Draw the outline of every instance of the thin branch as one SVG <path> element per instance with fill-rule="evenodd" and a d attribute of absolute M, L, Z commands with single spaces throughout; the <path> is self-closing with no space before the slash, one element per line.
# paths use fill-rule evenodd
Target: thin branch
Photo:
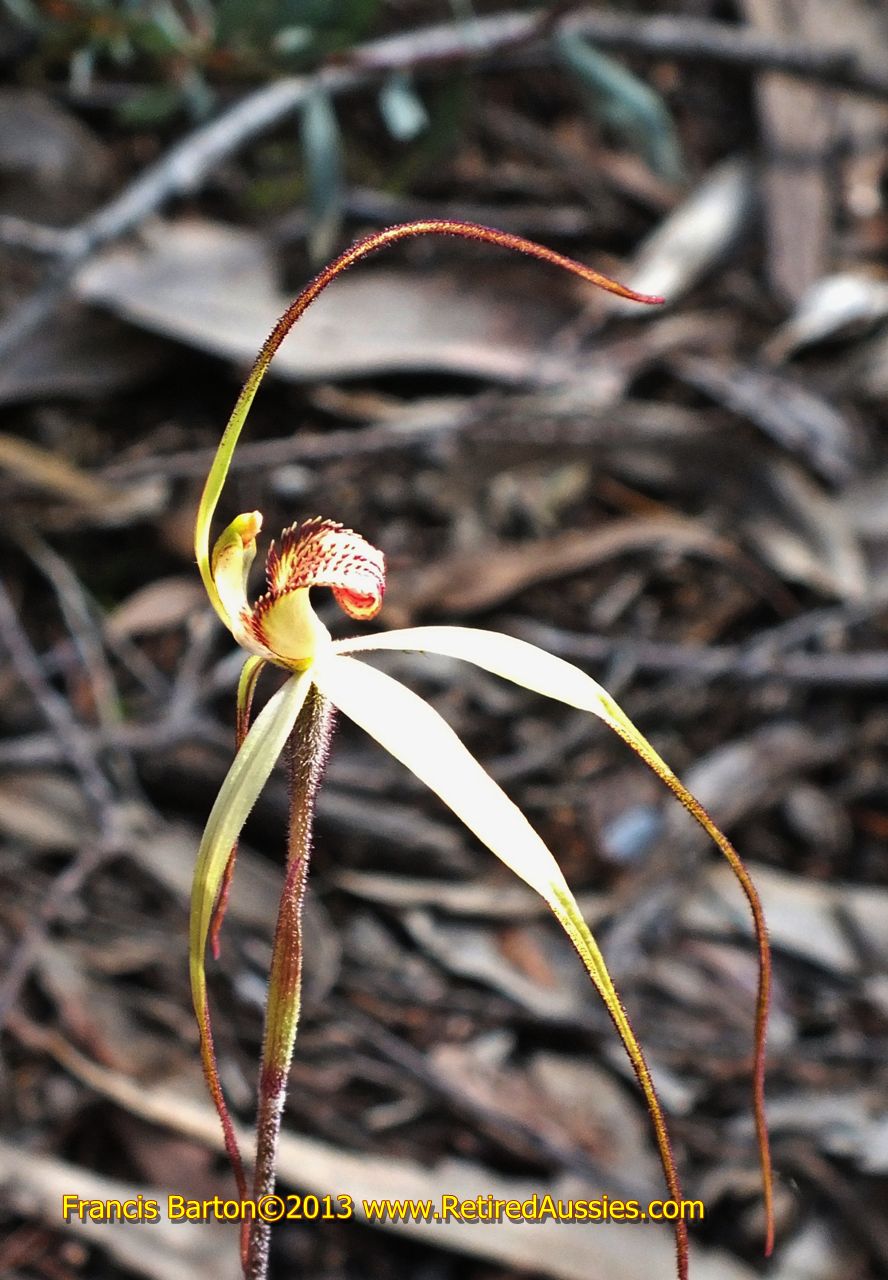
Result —
<path fill-rule="evenodd" d="M 92 748 L 92 739 L 75 720 L 67 702 L 46 680 L 39 659 L 21 623 L 5 584 L 0 579 L 0 643 L 5 647 L 20 678 L 30 692 L 58 739 L 64 756 L 77 773 L 88 799 L 101 815 L 110 811 L 114 803 L 113 790 L 98 764 Z"/>
<path fill-rule="evenodd" d="M 56 877 L 43 897 L 37 910 L 16 942 L 0 982 L 0 1030 L 2 1030 L 16 1004 L 36 958 L 53 924 L 67 904 L 75 899 L 93 872 L 122 849 L 123 841 L 114 839 L 110 830 L 106 837 L 84 847 L 60 874 Z"/>
<path fill-rule="evenodd" d="M 459 21 L 378 40 L 355 49 L 349 56 L 350 64 L 385 72 L 406 66 L 421 72 L 423 64 L 461 62 L 473 57 L 483 63 L 495 55 L 501 70 L 501 56 L 512 48 L 535 57 L 546 51 L 537 37 L 557 32 L 575 32 L 586 36 L 602 49 L 632 53 L 650 58 L 725 64 L 753 71 L 774 71 L 868 96 L 888 98 L 888 73 L 863 65 L 858 50 L 851 46 L 825 47 L 765 36 L 751 27 L 678 15 L 646 16 L 605 9 L 580 7 L 557 15 L 551 9 L 524 13 L 503 13 L 468 22 Z"/>
<path fill-rule="evenodd" d="M 615 10 L 581 9 L 564 18 L 559 29 L 579 32 L 595 42 L 600 48 L 633 53 L 653 58 L 716 63 L 754 71 L 776 71 L 802 79 L 818 81 L 827 86 L 878 98 L 888 98 L 888 73 L 863 65 L 858 50 L 850 46 L 816 47 L 793 38 L 779 39 L 764 35 L 752 28 L 718 21 L 674 15 L 649 16 L 629 15 Z"/>
<path fill-rule="evenodd" d="M 252 472 L 276 468 L 294 461 L 316 463 L 376 456 L 391 452 L 401 452 L 415 446 L 432 445 L 443 435 L 477 421 L 479 410 L 469 403 L 441 411 L 441 420 L 431 425 L 426 420 L 411 426 L 398 422 L 377 424 L 363 428 L 341 428 L 323 432 L 304 432 L 272 439 L 242 443 L 231 463 L 231 472 Z M 131 481 L 150 474 L 168 478 L 205 477 L 215 455 L 215 448 L 201 448 L 110 463 L 101 473 L 103 478 L 113 482 Z"/>
<path fill-rule="evenodd" d="M 76 722 L 66 701 L 46 680 L 39 659 L 21 623 L 5 585 L 0 580 L 0 642 L 5 647 L 20 678 L 30 692 L 52 729 L 64 757 L 78 775 L 85 794 L 97 814 L 98 837 L 86 843 L 72 862 L 54 881 L 16 944 L 0 986 L 0 1028 L 17 1000 L 35 959 L 52 923 L 66 903 L 77 894 L 89 875 L 104 861 L 115 853 L 120 845 L 114 792 L 98 763 L 92 739 Z"/>
<path fill-rule="evenodd" d="M 52 548 L 35 534 L 19 531 L 16 540 L 53 587 L 75 651 L 87 676 L 98 723 L 107 732 L 123 723 L 120 694 L 105 649 L 101 624 L 97 612 L 83 585 L 68 563 Z M 133 795 L 138 791 L 133 762 L 118 748 L 110 762 L 115 781 Z"/>
<path fill-rule="evenodd" d="M 101 248 L 136 228 L 171 199 L 197 192 L 224 159 L 298 109 L 313 90 L 320 86 L 332 94 L 359 88 L 368 80 L 368 73 L 355 69 L 323 70 L 313 77 L 282 79 L 250 93 L 214 120 L 189 134 L 143 173 L 110 202 L 67 233 L 64 253 L 40 288 L 16 310 L 0 328 L 0 356 L 15 347 L 47 318 L 66 292 L 75 273 Z"/>
<path fill-rule="evenodd" d="M 723 678 L 748 682 L 778 680 L 786 684 L 815 687 L 876 688 L 888 685 L 888 654 L 881 651 L 834 653 L 782 653 L 765 645 L 719 646 L 672 644 L 654 641 L 640 641 L 632 637 L 579 634 L 524 619 L 514 619 L 505 624 L 514 634 L 563 657 L 574 660 L 605 661 L 618 657 L 630 661 L 634 669 L 654 674 L 679 674 L 692 678 L 696 683 Z"/>

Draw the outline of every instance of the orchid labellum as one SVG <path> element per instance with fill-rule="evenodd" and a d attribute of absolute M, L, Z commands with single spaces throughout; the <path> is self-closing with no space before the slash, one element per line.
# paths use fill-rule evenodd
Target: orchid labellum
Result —
<path fill-rule="evenodd" d="M 578 668 L 528 643 L 504 634 L 452 626 L 418 627 L 335 641 L 312 609 L 311 588 L 328 587 L 346 614 L 359 621 L 373 618 L 382 606 L 385 581 L 384 556 L 363 538 L 331 520 L 312 518 L 290 526 L 267 554 L 265 591 L 250 603 L 248 581 L 263 520 L 258 511 L 237 516 L 210 548 L 210 527 L 240 432 L 261 379 L 281 341 L 320 292 L 345 269 L 390 243 L 426 234 L 454 235 L 517 250 L 568 271 L 615 294 L 641 302 L 655 302 L 537 244 L 487 228 L 460 222 L 430 221 L 395 226 L 354 244 L 311 282 L 282 317 L 263 348 L 238 399 L 207 478 L 196 522 L 195 548 L 202 579 L 216 613 L 247 653 L 237 694 L 237 753 L 212 809 L 198 854 L 192 897 L 190 940 L 191 977 L 205 1075 L 221 1119 L 241 1198 L 260 1197 L 273 1189 L 275 1151 L 299 1012 L 301 967 L 301 908 L 309 857 L 313 802 L 326 757 L 334 708 L 356 723 L 433 790 L 481 842 L 546 901 L 578 953 L 613 1022 L 628 1055 L 649 1109 L 670 1197 L 680 1201 L 682 1194 L 663 1114 L 645 1060 L 600 951 L 551 852 L 516 807 L 431 706 L 396 680 L 362 661 L 360 655 L 387 650 L 421 651 L 460 659 L 542 695 L 600 717 L 659 776 L 707 832 L 731 866 L 751 908 L 758 945 L 759 974 L 753 1071 L 753 1095 L 767 1219 L 766 1253 L 773 1243 L 771 1176 L 763 1099 L 766 1026 L 770 979 L 769 951 L 759 896 L 734 848 L 604 689 Z M 212 1039 L 205 971 L 207 941 L 218 956 L 218 933 L 230 889 L 236 845 L 247 817 L 283 752 L 289 758 L 291 803 L 288 857 L 273 950 L 259 1090 L 256 1167 L 250 1192 L 220 1085 Z M 245 1274 L 255 1280 L 267 1274 L 268 1227 L 258 1220 L 245 1229 L 242 1246 Z M 267 665 L 285 671 L 287 679 L 249 726 L 253 694 L 259 674 Z M 678 1276 L 687 1275 L 687 1240 L 684 1222 L 675 1220 Z"/>

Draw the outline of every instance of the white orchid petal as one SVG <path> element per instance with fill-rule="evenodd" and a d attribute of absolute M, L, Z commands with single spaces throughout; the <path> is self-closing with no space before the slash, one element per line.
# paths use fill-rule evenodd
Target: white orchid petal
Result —
<path fill-rule="evenodd" d="M 665 1129 L 644 1059 L 618 998 L 604 959 L 552 854 L 519 809 L 487 773 L 441 716 L 416 694 L 383 672 L 347 656 L 330 654 L 313 668 L 313 680 L 321 692 L 339 709 L 424 782 L 493 853 L 546 901 L 573 943 L 611 1015 L 636 1070 L 654 1116 L 668 1177 L 671 1166 Z"/>
<path fill-rule="evenodd" d="M 523 640 L 504 634 L 477 629 L 446 626 L 429 626 L 403 629 L 335 642 L 333 648 L 340 654 L 373 651 L 424 651 L 463 660 L 537 693 L 598 716 L 639 751 L 643 744 L 643 758 L 666 779 L 675 776 L 604 688 L 574 665 Z"/>
<path fill-rule="evenodd" d="M 312 678 L 326 697 L 432 789 L 478 838 L 548 902 L 568 888 L 553 856 L 521 812 L 479 764 L 445 720 L 419 696 L 383 672 L 348 657 L 332 656 L 315 665 Z"/>

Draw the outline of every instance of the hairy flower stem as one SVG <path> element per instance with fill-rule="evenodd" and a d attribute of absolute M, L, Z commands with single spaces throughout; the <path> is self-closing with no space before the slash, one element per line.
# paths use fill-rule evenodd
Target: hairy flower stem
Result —
<path fill-rule="evenodd" d="M 644 1096 L 654 1128 L 658 1151 L 670 1196 L 674 1202 L 681 1202 L 683 1194 L 666 1122 L 644 1054 L 636 1038 L 627 1014 L 613 984 L 596 941 L 572 900 L 562 896 L 552 904 L 554 913 L 569 937 L 604 1003 L 626 1051 Z M 686 1280 L 688 1273 L 688 1238 L 686 1224 L 678 1217 L 674 1223 L 678 1280 Z"/>
<path fill-rule="evenodd" d="M 332 728 L 332 711 L 326 699 L 312 687 L 289 740 L 290 806 L 287 867 L 274 937 L 259 1084 L 256 1161 L 252 1197 L 256 1201 L 274 1192 L 278 1141 L 289 1072 L 297 1030 L 301 1002 L 303 905 L 310 855 L 315 795 L 325 766 Z M 250 1226 L 245 1265 L 245 1280 L 266 1280 L 269 1259 L 270 1225 L 257 1219 Z"/>

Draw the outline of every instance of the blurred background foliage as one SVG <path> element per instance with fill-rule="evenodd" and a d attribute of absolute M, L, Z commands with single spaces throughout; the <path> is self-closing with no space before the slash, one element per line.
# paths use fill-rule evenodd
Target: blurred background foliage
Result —
<path fill-rule="evenodd" d="M 85 95 L 97 79 L 109 74 L 131 80 L 131 88 L 119 106 L 120 119 L 134 123 L 160 122 L 183 110 L 196 119 L 206 116 L 217 102 L 219 94 L 234 85 L 287 71 L 312 70 L 322 60 L 363 40 L 377 23 L 381 6 L 378 0 L 174 0 L 2 0 L 8 14 L 31 34 L 33 41 L 27 71 L 35 77 L 66 78 L 73 90 Z"/>

